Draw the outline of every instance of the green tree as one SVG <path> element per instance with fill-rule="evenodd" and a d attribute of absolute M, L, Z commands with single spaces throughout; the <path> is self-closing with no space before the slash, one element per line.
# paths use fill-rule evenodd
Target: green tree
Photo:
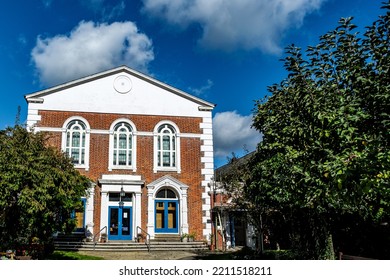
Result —
<path fill-rule="evenodd" d="M 73 210 L 82 208 L 81 196 L 86 196 L 90 181 L 75 170 L 69 158 L 54 148 L 46 146 L 47 134 L 29 132 L 22 126 L 17 126 L 0 131 L 0 194 L 0 250 L 13 249 L 20 249 L 27 246 L 39 248 L 50 248 L 53 233 L 60 231 L 68 232 L 74 229 L 75 221 L 70 217 Z"/>
<path fill-rule="evenodd" d="M 269 87 L 270 96 L 256 103 L 254 127 L 263 133 L 263 138 L 251 163 L 252 182 L 246 189 L 248 198 L 255 204 L 264 205 L 283 215 L 290 228 L 293 246 L 299 249 L 304 258 L 326 259 L 334 257 L 332 236 L 337 233 L 344 221 L 358 221 L 378 225 L 388 221 L 390 207 L 390 146 L 390 70 L 390 1 L 383 6 L 385 12 L 366 31 L 362 36 L 357 32 L 351 18 L 341 19 L 336 29 L 321 36 L 318 45 L 308 47 L 304 54 L 295 46 L 288 46 L 283 64 L 289 74 L 287 78 L 280 83 Z"/>

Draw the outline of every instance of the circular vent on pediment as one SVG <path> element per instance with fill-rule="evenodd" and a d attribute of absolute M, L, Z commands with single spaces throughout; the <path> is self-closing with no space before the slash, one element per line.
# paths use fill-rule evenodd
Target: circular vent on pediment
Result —
<path fill-rule="evenodd" d="M 118 92 L 124 94 L 129 92 L 132 88 L 132 83 L 129 77 L 122 75 L 120 76 L 118 76 L 114 81 L 114 89 Z"/>

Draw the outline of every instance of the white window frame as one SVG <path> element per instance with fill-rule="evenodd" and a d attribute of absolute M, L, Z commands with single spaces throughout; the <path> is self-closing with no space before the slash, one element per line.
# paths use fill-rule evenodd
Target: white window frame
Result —
<path fill-rule="evenodd" d="M 136 157 L 137 152 L 136 143 L 137 143 L 136 139 L 137 135 L 136 130 L 134 123 L 127 119 L 121 118 L 112 123 L 109 133 L 109 157 L 108 170 L 110 171 L 114 170 L 127 169 L 132 169 L 135 173 L 136 169 L 136 163 L 137 155 Z M 114 159 L 114 152 L 115 130 L 116 126 L 121 123 L 124 123 L 130 126 L 131 130 L 130 134 L 131 136 L 131 165 L 125 164 L 127 165 L 117 165 L 113 163 Z"/>
<path fill-rule="evenodd" d="M 62 129 L 62 138 L 61 147 L 62 151 L 68 155 L 70 158 L 72 154 L 67 151 L 68 146 L 67 145 L 67 135 L 69 131 L 69 125 L 73 122 L 81 122 L 84 124 L 85 128 L 84 132 L 85 134 L 85 144 L 84 148 L 79 148 L 84 150 L 84 162 L 85 163 L 81 164 L 74 163 L 75 168 L 82 168 L 86 170 L 89 170 L 89 163 L 90 141 L 90 127 L 89 123 L 85 118 L 78 116 L 74 116 L 70 118 L 69 118 L 65 121 L 63 126 Z"/>
<path fill-rule="evenodd" d="M 154 172 L 163 171 L 173 171 L 179 173 L 181 172 L 180 153 L 180 133 L 179 129 L 176 124 L 170 121 L 161 121 L 155 126 L 153 136 L 154 134 Z M 175 162 L 175 166 L 169 165 L 171 166 L 163 166 L 159 165 L 158 157 L 160 154 L 161 161 L 162 163 L 163 151 L 158 143 L 162 144 L 162 138 L 164 134 L 159 132 L 162 127 L 166 128 L 171 127 L 174 131 L 167 135 L 170 137 L 169 141 L 172 141 L 171 137 L 174 137 L 174 143 L 175 149 L 172 149 L 171 144 L 169 149 L 170 159 L 170 163 Z M 171 157 L 174 152 L 174 158 Z M 159 138 L 161 140 L 159 143 Z"/>

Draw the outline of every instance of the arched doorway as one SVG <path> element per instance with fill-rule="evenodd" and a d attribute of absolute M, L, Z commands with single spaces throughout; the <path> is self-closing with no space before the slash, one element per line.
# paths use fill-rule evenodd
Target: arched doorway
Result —
<path fill-rule="evenodd" d="M 179 208 L 178 197 L 176 193 L 172 189 L 168 188 L 162 188 L 156 193 L 155 200 L 155 233 L 179 233 Z"/>

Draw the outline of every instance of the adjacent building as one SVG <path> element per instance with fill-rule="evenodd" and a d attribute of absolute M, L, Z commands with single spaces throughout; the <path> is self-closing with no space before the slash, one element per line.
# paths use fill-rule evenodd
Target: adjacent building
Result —
<path fill-rule="evenodd" d="M 212 241 L 216 249 L 223 250 L 238 247 L 247 247 L 255 249 L 256 247 L 257 234 L 255 228 L 251 223 L 247 209 L 241 205 L 237 204 L 237 200 L 242 200 L 243 184 L 242 179 L 239 174 L 243 175 L 242 173 L 248 167 L 245 167 L 255 152 L 251 152 L 240 158 L 235 159 L 229 163 L 220 167 L 215 170 L 215 176 L 212 181 L 210 186 L 211 208 L 211 214 L 213 222 L 212 233 Z M 235 177 L 235 181 L 236 186 L 232 188 L 229 177 Z"/>

